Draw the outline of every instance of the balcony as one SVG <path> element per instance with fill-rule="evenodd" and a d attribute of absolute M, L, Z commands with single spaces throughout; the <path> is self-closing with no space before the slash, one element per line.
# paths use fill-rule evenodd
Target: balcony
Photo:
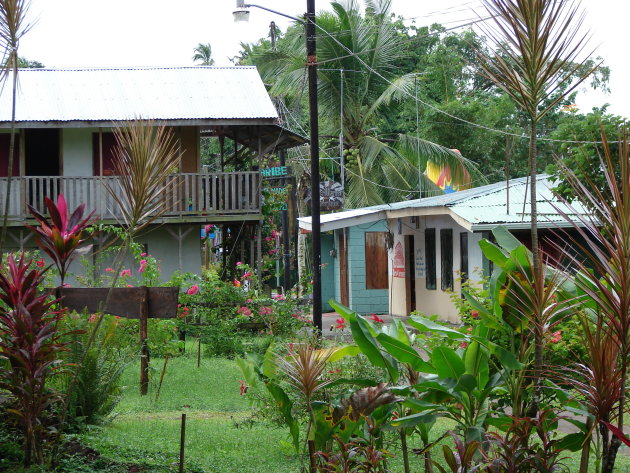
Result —
<path fill-rule="evenodd" d="M 192 221 L 245 220 L 255 218 L 261 214 L 260 177 L 259 172 L 230 172 L 217 174 L 201 173 L 174 174 L 167 179 L 165 192 L 159 197 L 164 210 L 160 217 L 160 222 L 177 221 Z M 12 225 L 19 225 L 30 216 L 26 203 L 43 213 L 47 213 L 44 203 L 45 196 L 54 199 L 59 193 L 63 193 L 71 209 L 85 202 L 88 212 L 95 211 L 95 216 L 104 221 L 119 222 L 120 212 L 106 185 L 118 193 L 120 188 L 119 178 L 115 176 L 17 176 L 12 179 L 9 217 Z M 4 209 L 4 199 L 6 192 L 7 178 L 0 178 L 0 214 Z"/>

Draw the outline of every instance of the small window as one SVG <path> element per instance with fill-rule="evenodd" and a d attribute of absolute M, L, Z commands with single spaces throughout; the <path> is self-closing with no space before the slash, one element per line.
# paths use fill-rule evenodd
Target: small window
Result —
<path fill-rule="evenodd" d="M 436 233 L 434 228 L 427 228 L 425 231 L 425 242 L 426 264 L 426 289 L 435 290 L 436 288 Z"/>
<path fill-rule="evenodd" d="M 453 270 L 453 233 L 452 229 L 441 229 L 440 232 L 441 254 L 441 288 L 443 291 L 452 290 L 454 285 Z"/>
<path fill-rule="evenodd" d="M 464 283 L 468 280 L 469 276 L 468 257 L 468 232 L 460 232 L 460 275 L 462 283 Z"/>
<path fill-rule="evenodd" d="M 111 176 L 116 174 L 114 162 L 116 158 L 115 151 L 117 144 L 116 138 L 113 132 L 95 132 L 92 134 L 93 156 L 93 173 L 96 177 L 100 175 L 107 176 Z"/>
<path fill-rule="evenodd" d="M 365 232 L 365 251 L 366 273 L 366 289 L 388 289 L 388 263 L 387 238 L 387 232 Z"/>

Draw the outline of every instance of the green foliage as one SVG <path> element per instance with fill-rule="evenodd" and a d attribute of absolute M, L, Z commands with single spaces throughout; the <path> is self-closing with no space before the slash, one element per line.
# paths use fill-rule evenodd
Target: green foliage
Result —
<path fill-rule="evenodd" d="M 602 132 L 612 141 L 617 141 L 619 127 L 625 123 L 625 118 L 606 113 L 606 106 L 586 114 L 581 114 L 574 112 L 568 112 L 551 135 L 556 140 L 594 142 L 601 141 Z M 607 185 L 604 174 L 600 170 L 600 148 L 590 143 L 577 143 L 565 142 L 560 145 L 559 154 L 560 163 L 573 172 L 575 176 L 592 191 L 599 191 L 610 202 L 612 197 L 607 190 Z M 566 200 L 571 202 L 580 196 L 574 189 L 558 165 L 551 163 L 545 171 L 552 175 L 552 181 L 557 184 L 555 191 Z M 619 149 L 618 144 L 613 142 L 610 146 L 610 151 L 616 154 Z M 615 178 L 620 179 L 618 163 L 615 163 Z"/>
<path fill-rule="evenodd" d="M 68 404 L 68 424 L 75 429 L 80 429 L 90 424 L 102 423 L 116 406 L 121 394 L 120 376 L 136 351 L 134 342 L 125 331 L 123 320 L 112 316 L 105 316 L 94 344 L 84 353 L 88 334 L 95 321 L 95 316 L 73 313 L 67 315 L 61 322 L 62 329 L 71 334 L 69 340 L 69 351 L 64 357 L 67 364 L 74 365 L 84 360 L 77 374 L 76 387 Z M 65 373 L 56 383 L 58 387 L 66 390 L 73 374 Z"/>

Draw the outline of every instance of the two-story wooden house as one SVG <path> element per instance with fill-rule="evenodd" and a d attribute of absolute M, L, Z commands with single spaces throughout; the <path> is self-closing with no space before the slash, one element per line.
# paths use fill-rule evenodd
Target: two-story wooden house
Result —
<path fill-rule="evenodd" d="M 150 119 L 173 128 L 182 158 L 164 197 L 165 212 L 137 240 L 161 261 L 162 276 L 168 278 L 174 270 L 199 272 L 201 262 L 199 238 L 201 225 L 235 223 L 254 226 L 261 221 L 261 181 L 257 164 L 265 155 L 303 143 L 303 139 L 282 127 L 278 114 L 255 68 L 251 67 L 174 67 L 168 68 L 82 69 L 20 69 L 15 115 L 17 132 L 10 202 L 8 248 L 26 248 L 34 246 L 30 234 L 22 225 L 29 220 L 27 203 L 44 212 L 44 196 L 55 198 L 60 193 L 64 194 L 72 208 L 83 202 L 101 221 L 116 224 L 117 218 L 116 206 L 104 185 L 115 186 L 117 178 L 112 164 L 115 141 L 112 128 L 133 118 Z M 0 211 L 4 211 L 7 180 L 12 104 L 11 76 L 0 90 Z M 200 140 L 202 136 L 219 138 L 222 163 L 216 173 L 203 172 L 200 155 Z M 255 245 L 248 244 L 247 251 L 256 252 Z M 223 172 L 225 162 L 233 172 Z M 223 156 L 228 147 L 231 155 Z"/>

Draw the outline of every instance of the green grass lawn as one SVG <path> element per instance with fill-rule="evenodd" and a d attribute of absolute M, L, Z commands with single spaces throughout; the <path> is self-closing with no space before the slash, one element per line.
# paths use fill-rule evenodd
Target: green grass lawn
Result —
<path fill-rule="evenodd" d="M 239 395 L 239 381 L 242 377 L 234 360 L 214 359 L 202 359 L 200 369 L 196 365 L 196 357 L 186 356 L 170 359 L 158 402 L 154 400 L 163 360 L 157 359 L 152 361 L 151 388 L 149 396 L 140 396 L 138 385 L 139 366 L 136 362 L 129 365 L 123 376 L 124 393 L 111 421 L 103 426 L 91 429 L 81 438 L 106 456 L 121 461 L 138 461 L 159 467 L 161 472 L 176 468 L 179 453 L 180 421 L 182 412 L 187 414 L 186 448 L 188 471 L 204 472 L 275 473 L 299 472 L 299 462 L 288 442 L 287 431 L 264 421 L 242 422 L 250 418 L 252 409 L 247 398 Z M 433 429 L 434 435 L 440 435 L 455 425 L 445 420 L 440 420 Z M 622 454 L 617 463 L 619 472 L 630 472 L 630 459 Z M 573 472 L 578 470 L 579 454 L 570 454 L 567 464 Z M 389 464 L 391 472 L 403 472 L 400 458 L 394 458 Z M 421 458 L 412 457 L 412 472 L 423 471 Z M 441 448 L 435 448 L 433 456 L 441 458 Z"/>

